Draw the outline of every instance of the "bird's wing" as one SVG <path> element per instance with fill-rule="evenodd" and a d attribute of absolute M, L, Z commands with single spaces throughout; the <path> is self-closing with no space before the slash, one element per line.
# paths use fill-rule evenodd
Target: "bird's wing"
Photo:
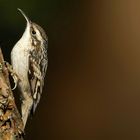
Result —
<path fill-rule="evenodd" d="M 33 102 L 32 113 L 34 113 L 37 106 L 40 100 L 41 94 L 42 94 L 42 90 L 44 85 L 44 80 L 47 68 L 48 63 L 47 56 L 47 52 L 43 53 L 44 52 L 39 52 L 36 50 L 34 50 L 30 52 L 29 61 L 29 70 L 28 75 L 30 86 L 32 96 L 34 101 Z"/>

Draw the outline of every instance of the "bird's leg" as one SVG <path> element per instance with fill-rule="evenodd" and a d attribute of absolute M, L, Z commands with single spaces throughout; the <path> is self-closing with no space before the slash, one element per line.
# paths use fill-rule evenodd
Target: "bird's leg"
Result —
<path fill-rule="evenodd" d="M 5 62 L 6 67 L 11 75 L 14 81 L 15 86 L 13 86 L 15 87 L 11 89 L 14 90 L 17 86 L 17 84 L 20 79 L 16 73 L 13 69 L 12 65 L 11 65 L 7 62 Z"/>

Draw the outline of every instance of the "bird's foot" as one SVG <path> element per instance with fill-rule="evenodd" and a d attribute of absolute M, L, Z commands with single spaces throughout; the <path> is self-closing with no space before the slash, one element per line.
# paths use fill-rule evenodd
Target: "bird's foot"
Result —
<path fill-rule="evenodd" d="M 13 88 L 11 89 L 14 90 L 17 86 L 17 84 L 20 79 L 16 73 L 13 69 L 12 65 L 11 65 L 7 62 L 5 62 L 5 65 L 7 69 L 12 77 L 14 81 L 14 85 L 15 84 Z"/>

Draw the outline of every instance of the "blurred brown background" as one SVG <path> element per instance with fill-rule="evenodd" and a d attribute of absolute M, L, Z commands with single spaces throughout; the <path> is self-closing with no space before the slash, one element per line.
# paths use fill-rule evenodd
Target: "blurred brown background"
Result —
<path fill-rule="evenodd" d="M 28 1 L 8 0 L 0 0 L 0 13 L 1 17 L 0 28 L 0 32 L 1 44 L 6 60 L 9 60 L 10 51 L 15 43 L 21 36 L 25 27 L 25 21 L 16 9 L 18 7 L 24 10 L 25 12 L 31 19 L 44 27 L 49 37 L 49 64 L 43 96 L 34 117 L 29 121 L 26 132 L 26 140 L 95 140 L 140 140 L 140 0 L 86 0 L 82 1 L 78 0 L 41 0 L 37 1 L 33 0 Z"/>

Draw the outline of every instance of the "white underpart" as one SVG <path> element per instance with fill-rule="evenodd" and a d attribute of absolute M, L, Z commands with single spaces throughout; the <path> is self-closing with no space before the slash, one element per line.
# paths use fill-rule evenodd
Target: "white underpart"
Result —
<path fill-rule="evenodd" d="M 23 35 L 19 41 L 17 42 L 13 48 L 13 49 L 11 53 L 11 61 L 13 68 L 16 72 L 20 78 L 27 78 L 27 74 L 29 67 L 28 63 L 29 59 L 29 58 L 28 54 L 29 55 L 28 51 L 29 53 L 30 39 L 29 41 L 30 37 L 30 28 L 28 25 Z M 22 60 L 22 62 L 18 62 L 20 61 Z M 26 75 L 23 75 L 24 74 Z"/>
<path fill-rule="evenodd" d="M 27 22 L 27 26 L 25 31 L 23 35 L 19 41 L 15 44 L 11 53 L 11 61 L 13 68 L 13 69 L 16 73 L 20 79 L 18 86 L 21 92 L 23 98 L 21 108 L 22 118 L 24 126 L 25 127 L 27 120 L 29 114 L 33 104 L 33 100 L 31 96 L 30 86 L 28 78 L 29 62 L 29 52 L 32 48 L 31 47 L 30 28 L 29 22 L 28 24 Z"/>

